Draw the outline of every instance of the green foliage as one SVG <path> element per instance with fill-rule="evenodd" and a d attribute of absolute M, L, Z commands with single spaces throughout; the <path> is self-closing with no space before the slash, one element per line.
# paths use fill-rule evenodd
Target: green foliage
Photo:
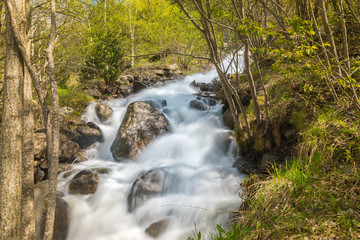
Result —
<path fill-rule="evenodd" d="M 66 106 L 70 107 L 74 109 L 74 111 L 73 115 L 76 116 L 81 116 L 81 114 L 85 109 L 93 98 L 88 96 L 85 92 L 82 91 L 80 87 L 70 89 L 59 87 L 58 86 L 59 99 L 60 107 L 64 107 Z"/>
<path fill-rule="evenodd" d="M 108 85 L 114 83 L 121 71 L 125 70 L 125 62 L 123 59 L 123 53 L 121 47 L 121 40 L 118 35 L 118 34 L 109 30 L 102 30 L 95 33 L 92 37 L 92 41 L 87 48 L 89 52 L 85 58 L 85 66 L 82 70 L 82 77 L 85 79 L 103 78 Z"/>

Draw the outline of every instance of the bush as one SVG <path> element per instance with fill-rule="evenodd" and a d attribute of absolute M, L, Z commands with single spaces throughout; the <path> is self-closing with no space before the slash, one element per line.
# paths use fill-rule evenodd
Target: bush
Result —
<path fill-rule="evenodd" d="M 93 79 L 97 77 L 103 78 L 106 82 L 108 84 L 114 83 L 121 71 L 123 71 L 126 67 L 125 62 L 123 59 L 123 53 L 121 47 L 121 40 L 117 33 L 113 32 L 109 30 L 102 30 L 93 34 L 92 40 L 87 47 L 87 54 L 85 58 L 85 66 L 82 70 L 82 79 Z"/>

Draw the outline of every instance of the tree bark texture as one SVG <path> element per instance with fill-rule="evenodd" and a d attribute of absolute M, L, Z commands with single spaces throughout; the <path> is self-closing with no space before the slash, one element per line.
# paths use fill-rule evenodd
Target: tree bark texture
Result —
<path fill-rule="evenodd" d="M 23 114 L 24 76 L 24 66 L 22 58 L 14 38 L 7 8 L 6 21 L 6 46 L 5 69 L 5 80 L 4 91 L 3 112 L 1 138 L 0 157 L 0 224 L 0 240 L 21 239 L 21 219 L 22 187 L 22 166 Z M 21 24 L 18 29 L 24 29 L 23 20 L 25 12 L 25 8 L 24 1 L 18 0 L 10 0 L 18 20 Z"/>
<path fill-rule="evenodd" d="M 34 169 L 33 165 L 34 157 L 34 145 L 33 141 L 34 131 L 34 119 L 32 109 L 32 94 L 31 77 L 28 70 L 23 63 L 24 72 L 24 76 L 23 115 L 23 136 L 22 159 L 22 211 L 21 240 L 30 240 L 35 239 L 35 227 L 34 192 Z M 31 43 L 29 39 L 31 24 L 31 17 L 30 0 L 25 0 L 25 14 L 27 22 L 23 38 L 25 40 L 28 53 L 30 56 L 30 51 Z"/>
<path fill-rule="evenodd" d="M 60 139 L 59 107 L 59 98 L 57 88 L 56 77 L 55 72 L 54 57 L 53 55 L 55 46 L 56 38 L 56 9 L 55 0 L 50 0 L 51 8 L 51 22 L 50 39 L 48 47 L 46 51 L 48 62 L 48 69 L 50 82 L 51 96 L 50 105 L 51 103 L 51 111 L 46 122 L 47 144 L 48 163 L 49 167 L 48 169 L 49 179 L 49 191 L 47 208 L 46 221 L 44 236 L 44 240 L 50 240 L 53 238 L 53 234 L 55 218 L 56 203 L 57 181 L 57 173 L 59 157 Z"/>

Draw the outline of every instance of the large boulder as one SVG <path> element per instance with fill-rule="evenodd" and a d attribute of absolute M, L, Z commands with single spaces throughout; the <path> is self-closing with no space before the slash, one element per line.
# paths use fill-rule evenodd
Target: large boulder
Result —
<path fill-rule="evenodd" d="M 98 174 L 93 172 L 89 170 L 85 170 L 81 171 L 77 174 L 74 177 L 71 181 L 69 187 L 69 193 L 72 194 L 80 194 L 84 195 L 87 194 L 91 194 L 95 192 L 100 181 L 100 178 Z"/>
<path fill-rule="evenodd" d="M 112 108 L 108 106 L 107 105 L 102 103 L 98 103 L 97 105 L 96 103 L 95 110 L 97 115 L 99 119 L 103 122 L 110 118 L 113 112 Z"/>
<path fill-rule="evenodd" d="M 48 183 L 47 180 L 39 183 L 34 187 L 35 216 L 36 238 L 38 240 L 43 239 L 45 227 L 46 218 L 47 200 L 49 192 Z M 62 198 L 63 194 L 61 192 L 57 192 L 56 204 L 55 217 L 55 221 L 53 239 L 56 240 L 64 240 L 66 239 L 69 227 L 69 207 L 66 201 Z"/>
<path fill-rule="evenodd" d="M 143 102 L 135 102 L 129 105 L 123 121 L 119 129 L 116 137 L 110 149 L 112 153 L 113 157 L 116 161 L 121 161 L 125 159 L 134 159 L 153 139 L 162 134 L 168 131 L 168 125 L 167 121 L 165 117 L 161 112 L 157 110 L 152 108 L 150 104 Z"/>
<path fill-rule="evenodd" d="M 161 169 L 155 169 L 147 172 L 143 175 L 135 180 L 132 186 L 130 193 L 128 197 L 128 211 L 133 212 L 137 207 L 142 205 L 145 201 L 151 198 L 158 196 L 163 192 L 166 175 L 165 171 Z"/>
<path fill-rule="evenodd" d="M 78 136 L 75 140 L 79 145 L 81 149 L 84 149 L 88 147 L 97 142 L 103 142 L 104 140 L 101 129 L 94 123 L 92 122 L 90 122 L 86 124 L 87 125 L 77 127 L 76 130 L 79 134 L 79 138 Z"/>

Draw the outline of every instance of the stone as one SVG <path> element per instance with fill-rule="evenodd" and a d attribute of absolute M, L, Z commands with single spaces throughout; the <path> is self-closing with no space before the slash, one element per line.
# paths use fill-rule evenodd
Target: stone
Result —
<path fill-rule="evenodd" d="M 71 115 L 74 111 L 74 109 L 70 107 L 62 107 L 60 108 L 59 109 L 59 115 L 63 117 L 66 117 Z"/>
<path fill-rule="evenodd" d="M 34 167 L 34 182 L 35 184 L 42 181 L 43 180 L 45 176 L 45 172 L 43 170 L 42 171 L 40 167 Z"/>
<path fill-rule="evenodd" d="M 64 142 L 63 142 L 60 147 L 60 159 L 68 159 L 70 158 L 77 153 L 80 147 L 79 146 L 76 142 L 69 140 Z"/>
<path fill-rule="evenodd" d="M 81 149 L 85 149 L 93 144 L 97 142 L 103 142 L 104 140 L 101 130 L 95 123 L 91 122 L 89 122 L 84 126 L 80 126 L 75 129 L 80 135 L 79 137 L 74 140 L 75 141 L 78 143 Z"/>
<path fill-rule="evenodd" d="M 166 100 L 164 99 L 162 100 L 157 100 L 159 101 L 153 100 L 145 100 L 144 102 L 149 104 L 153 109 L 159 109 L 166 106 L 167 104 Z"/>
<path fill-rule="evenodd" d="M 164 115 L 158 110 L 152 108 L 150 104 L 143 102 L 134 102 L 129 105 L 123 121 L 117 133 L 117 135 L 110 149 L 115 160 L 116 161 L 122 161 L 126 159 L 135 159 L 145 148 L 150 142 L 158 136 L 168 131 L 168 123 Z"/>
<path fill-rule="evenodd" d="M 158 196 L 163 192 L 166 175 L 166 172 L 162 169 L 155 169 L 147 172 L 140 177 L 135 180 L 132 186 L 130 193 L 128 197 L 128 211 L 133 212 L 137 207 L 142 205 L 145 201 L 151 198 Z"/>
<path fill-rule="evenodd" d="M 97 99 L 101 98 L 102 96 L 101 92 L 97 89 L 95 88 L 91 88 L 93 89 L 85 89 L 84 92 L 90 96 L 91 96 Z"/>
<path fill-rule="evenodd" d="M 207 92 L 217 92 L 221 89 L 221 85 L 220 82 L 216 81 L 212 81 L 212 83 L 198 83 L 194 80 L 190 85 L 198 88 L 202 91 Z"/>
<path fill-rule="evenodd" d="M 153 223 L 145 230 L 145 233 L 154 238 L 156 238 L 158 237 L 166 231 L 168 224 L 169 226 L 170 219 L 168 218 L 166 218 Z"/>
<path fill-rule="evenodd" d="M 73 158 L 71 160 L 72 163 L 77 163 L 86 161 L 89 159 L 86 156 L 85 152 L 83 150 L 79 150 L 76 154 L 74 154 Z"/>
<path fill-rule="evenodd" d="M 135 94 L 136 93 L 140 91 L 149 87 L 150 86 L 146 83 L 142 81 L 135 80 L 133 86 Z"/>
<path fill-rule="evenodd" d="M 93 171 L 99 174 L 109 174 L 110 170 L 111 169 L 105 168 L 93 168 L 95 169 L 90 169 Z"/>
<path fill-rule="evenodd" d="M 195 109 L 202 111 L 209 110 L 210 108 L 206 103 L 200 100 L 196 99 L 195 99 L 191 101 L 190 100 L 189 106 L 190 108 Z"/>
<path fill-rule="evenodd" d="M 173 64 L 165 66 L 164 70 L 165 69 L 171 71 L 175 71 L 179 70 L 179 66 L 176 64 Z"/>
<path fill-rule="evenodd" d="M 162 77 L 165 75 L 165 71 L 161 69 L 156 69 L 153 71 L 157 76 Z"/>
<path fill-rule="evenodd" d="M 133 93 L 133 88 L 129 86 L 124 85 L 119 87 L 120 91 L 121 94 L 125 97 L 126 97 Z"/>
<path fill-rule="evenodd" d="M 127 83 L 132 83 L 130 82 L 134 81 L 134 76 L 130 75 L 122 75 L 115 81 L 122 84 Z"/>
<path fill-rule="evenodd" d="M 217 101 L 215 99 L 208 97 L 204 97 L 200 98 L 197 98 L 200 100 L 204 102 L 209 106 L 211 107 L 217 105 Z"/>
<path fill-rule="evenodd" d="M 222 118 L 224 125 L 225 126 L 229 128 L 230 129 L 234 129 L 235 123 L 231 113 L 230 108 L 226 109 L 223 115 Z"/>
<path fill-rule="evenodd" d="M 82 195 L 91 194 L 95 192 L 100 181 L 100 178 L 98 174 L 93 172 L 89 170 L 82 170 L 74 176 L 74 177 L 71 181 L 69 187 L 69 193 L 72 194 L 80 194 Z"/>
<path fill-rule="evenodd" d="M 67 123 L 63 122 L 61 122 L 60 125 L 60 133 L 65 135 L 66 137 L 66 139 L 75 139 L 81 136 L 76 130 L 70 127 Z"/>
<path fill-rule="evenodd" d="M 113 112 L 112 108 L 108 106 L 107 105 L 102 103 L 98 103 L 97 105 L 96 103 L 95 110 L 97 115 L 99 119 L 103 122 L 109 119 L 111 116 Z"/>
<path fill-rule="evenodd" d="M 34 136 L 34 158 L 37 159 L 41 159 L 45 158 L 46 153 L 47 151 L 47 147 L 46 134 L 44 133 L 35 133 Z"/>
<path fill-rule="evenodd" d="M 36 239 L 39 240 L 43 239 L 44 234 L 46 217 L 47 201 L 48 193 L 49 195 L 48 180 L 39 183 L 34 186 L 34 194 L 35 216 L 35 223 Z M 68 203 L 63 199 L 63 195 L 61 192 L 57 192 L 56 202 L 55 217 L 55 221 L 53 239 L 56 240 L 63 240 L 67 238 L 67 234 L 69 229 L 70 221 L 70 211 Z"/>

